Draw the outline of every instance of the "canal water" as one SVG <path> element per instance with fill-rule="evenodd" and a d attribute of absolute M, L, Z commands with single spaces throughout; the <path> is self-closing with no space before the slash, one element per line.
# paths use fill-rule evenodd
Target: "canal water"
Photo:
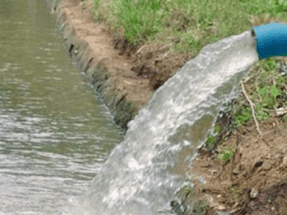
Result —
<path fill-rule="evenodd" d="M 84 81 L 77 68 L 67 55 L 63 41 L 57 31 L 54 20 L 44 0 L 0 0 L 0 7 L 0 214 L 64 214 L 72 210 L 70 206 L 75 205 L 78 197 L 84 194 L 111 150 L 122 138 L 123 134 L 113 123 L 109 111 L 99 100 L 95 93 Z"/>

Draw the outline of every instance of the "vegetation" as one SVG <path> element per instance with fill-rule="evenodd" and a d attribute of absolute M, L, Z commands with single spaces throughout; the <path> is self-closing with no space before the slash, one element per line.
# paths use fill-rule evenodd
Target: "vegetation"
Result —
<path fill-rule="evenodd" d="M 193 214 L 201 215 L 205 215 L 207 210 L 209 206 L 209 202 L 204 200 L 201 200 L 197 202 L 193 205 L 193 211 L 192 209 Z"/>
<path fill-rule="evenodd" d="M 220 134 L 221 130 L 221 126 L 218 124 L 217 124 L 213 127 L 213 131 L 212 134 L 209 134 L 206 141 L 205 147 L 209 150 L 215 149 L 214 148 L 216 145 L 218 141 L 218 138 Z"/>
<path fill-rule="evenodd" d="M 263 60 L 256 64 L 249 74 L 249 78 L 245 81 L 244 85 L 246 89 L 246 92 L 253 104 L 256 119 L 259 121 L 263 121 L 266 120 L 272 116 L 277 115 L 278 110 L 284 110 L 287 103 L 287 77 L 282 68 L 283 64 L 279 67 L 278 63 L 275 59 L 271 58 L 267 60 Z M 247 102 L 246 98 L 243 94 L 238 100 L 235 106 L 234 110 L 234 114 L 235 126 L 239 128 L 249 123 L 253 122 L 254 118 L 253 120 L 251 109 L 251 105 Z"/>
<path fill-rule="evenodd" d="M 279 116 L 283 121 L 287 121 L 287 67 L 286 63 L 282 62 L 273 58 L 263 60 L 255 64 L 242 84 L 246 94 L 245 96 L 243 92 L 234 103 L 232 107 L 231 114 L 232 122 L 228 129 L 223 131 L 220 125 L 216 124 L 208 136 L 204 147 L 208 150 L 213 150 L 215 146 L 225 141 L 228 135 L 227 133 L 234 129 L 241 129 L 245 126 L 253 123 L 255 119 L 259 122 L 262 122 L 274 116 Z M 219 155 L 219 160 L 225 161 L 229 159 L 232 154 L 232 150 L 225 149 Z M 252 104 L 251 105 L 246 96 L 249 98 Z M 254 117 L 252 114 L 252 107 L 254 111 Z"/>
<path fill-rule="evenodd" d="M 184 195 L 188 195 L 192 190 L 193 189 L 189 186 L 184 186 L 182 189 L 182 191 Z"/>
<path fill-rule="evenodd" d="M 249 29 L 253 25 L 263 22 L 264 19 L 270 19 L 287 21 L 287 2 L 284 0 L 240 0 L 236 1 L 232 0 L 93 0 L 95 5 L 94 12 L 96 20 L 104 21 L 115 31 L 119 33 L 121 32 L 128 41 L 137 45 L 146 41 L 153 42 L 173 43 L 173 48 L 179 51 L 197 52 L 205 45 L 223 38 L 227 36 L 237 34 Z"/>
<path fill-rule="evenodd" d="M 234 155 L 234 150 L 227 148 L 222 148 L 220 153 L 218 154 L 218 158 L 221 162 L 225 162 L 230 160 Z"/>
<path fill-rule="evenodd" d="M 233 194 L 232 199 L 234 202 L 238 202 L 238 200 L 240 193 L 237 187 L 235 186 L 231 186 L 231 188 L 230 188 Z"/>

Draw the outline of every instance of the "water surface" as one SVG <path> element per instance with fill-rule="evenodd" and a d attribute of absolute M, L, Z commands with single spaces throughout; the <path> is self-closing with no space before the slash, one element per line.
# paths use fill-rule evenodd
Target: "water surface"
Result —
<path fill-rule="evenodd" d="M 64 43 L 57 31 L 54 21 L 44 0 L 0 0 L 0 7 L 0 191 L 0 213 L 7 214 L 62 214 L 70 210 L 69 205 L 75 204 L 77 197 L 85 193 L 101 165 L 106 159 L 109 152 L 121 139 L 122 135 L 112 122 L 108 109 L 98 101 L 93 91 L 83 80 L 79 72 L 69 58 L 64 47 Z"/>

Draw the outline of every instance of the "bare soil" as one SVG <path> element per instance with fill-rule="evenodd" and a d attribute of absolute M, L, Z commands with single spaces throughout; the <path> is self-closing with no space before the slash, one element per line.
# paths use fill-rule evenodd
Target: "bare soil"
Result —
<path fill-rule="evenodd" d="M 113 84 L 114 91 L 120 91 L 127 96 L 126 98 L 141 104 L 145 104 L 149 99 L 152 92 L 149 88 L 148 81 L 137 78 L 135 74 L 131 69 L 134 66 L 122 56 L 114 49 L 113 40 L 108 28 L 102 23 L 96 23 L 93 18 L 88 9 L 84 8 L 80 0 L 73 0 L 71 1 L 65 0 L 60 3 L 59 10 L 70 20 L 68 21 L 74 28 L 77 39 L 85 42 L 90 50 L 89 56 L 94 56 L 90 66 L 94 64 L 98 65 L 110 75 L 110 79 Z"/>
<path fill-rule="evenodd" d="M 198 190 L 198 195 L 207 199 L 211 203 L 207 214 L 213 214 L 215 210 L 230 211 L 234 214 L 243 215 L 257 215 L 278 214 L 282 215 L 287 214 L 287 128 L 286 123 L 274 116 L 272 119 L 260 124 L 260 128 L 263 134 L 263 138 L 260 138 L 255 125 L 246 126 L 240 131 L 235 131 L 222 145 L 217 147 L 214 153 L 210 153 L 202 150 L 199 155 L 195 160 L 190 168 L 191 177 Z M 220 161 L 217 155 L 223 148 L 229 148 L 235 150 L 235 154 L 231 160 L 224 162 Z M 198 180 L 198 176 L 202 176 L 206 181 L 204 184 Z"/>
<path fill-rule="evenodd" d="M 141 46 L 137 47 L 127 42 L 121 35 L 117 35 L 110 31 L 104 22 L 99 23 L 94 20 L 90 12 L 93 5 L 92 1 L 89 0 L 87 5 L 85 5 L 79 0 L 64 0 L 60 5 L 60 10 L 68 15 L 70 21 L 75 28 L 76 32 L 76 37 L 86 42 L 92 50 L 94 57 L 92 64 L 99 64 L 110 76 L 115 83 L 114 90 L 119 91 L 126 95 L 126 98 L 137 102 L 142 106 L 147 103 L 153 92 L 167 80 L 191 57 L 188 53 L 180 54 L 171 52 L 169 48 L 170 46 L 166 44 L 151 45 L 143 44 Z"/>
<path fill-rule="evenodd" d="M 176 73 L 176 71 L 182 67 L 191 57 L 191 53 L 175 53 L 170 50 L 170 44 L 159 44 L 155 45 L 145 44 L 139 47 L 134 47 L 134 45 L 129 43 L 124 39 L 120 39 L 116 35 L 114 40 L 115 48 L 119 51 L 119 55 L 125 56 L 133 65 L 130 69 L 135 72 L 135 73 L 138 78 L 145 79 L 149 80 L 149 84 L 150 88 L 154 91 L 155 90 Z"/>

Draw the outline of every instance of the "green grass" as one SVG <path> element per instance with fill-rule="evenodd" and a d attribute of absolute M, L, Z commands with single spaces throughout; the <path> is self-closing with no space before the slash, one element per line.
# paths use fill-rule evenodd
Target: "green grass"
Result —
<path fill-rule="evenodd" d="M 207 137 L 206 141 L 205 146 L 208 150 L 212 150 L 214 147 L 216 143 L 217 145 L 219 135 L 220 135 L 221 130 L 221 126 L 219 124 L 215 124 L 213 128 L 213 132 L 210 133 Z"/>
<path fill-rule="evenodd" d="M 251 70 L 250 75 L 251 78 L 244 84 L 246 89 L 246 93 L 249 95 L 250 99 L 254 105 L 255 116 L 258 121 L 263 121 L 268 119 L 275 114 L 276 109 L 287 106 L 287 76 L 282 76 L 279 72 L 279 68 L 277 62 L 274 58 L 269 58 L 271 59 L 263 60 L 254 65 L 254 68 Z M 251 110 L 250 105 L 247 101 L 243 93 L 238 100 L 235 106 L 234 110 L 233 117 L 235 121 L 235 126 L 240 128 L 243 125 L 253 122 L 253 119 Z"/>
<path fill-rule="evenodd" d="M 93 0 L 95 5 L 94 12 L 96 20 L 104 21 L 116 32 L 122 34 L 130 42 L 137 45 L 147 42 L 162 43 L 170 43 L 172 38 L 176 38 L 178 42 L 173 45 L 173 48 L 178 51 L 187 52 L 185 51 L 196 53 L 205 45 L 231 35 L 240 33 L 249 29 L 254 24 L 254 20 L 258 19 L 262 16 L 268 15 L 270 17 L 286 21 L 287 19 L 287 1 L 283 0 L 193 0 Z"/>
<path fill-rule="evenodd" d="M 207 211 L 207 210 L 209 207 L 209 202 L 205 200 L 199 200 L 199 201 L 194 203 L 193 207 L 193 211 L 192 209 L 193 213 L 191 214 L 201 215 L 205 215 Z"/>
<path fill-rule="evenodd" d="M 281 62 L 273 58 L 262 60 L 253 65 L 253 67 L 250 71 L 244 82 L 244 87 L 247 94 L 253 105 L 257 122 L 262 122 L 267 120 L 271 117 L 277 116 L 276 111 L 281 108 L 286 109 L 287 107 L 287 75 L 280 74 L 278 63 Z M 250 124 L 254 123 L 251 106 L 246 97 L 242 92 L 231 108 L 232 121 L 231 126 L 226 130 L 229 132 L 235 129 L 240 129 Z M 222 134 L 220 125 L 216 124 L 213 128 L 213 131 L 208 134 L 205 143 L 204 148 L 211 151 L 215 145 L 221 145 L 226 139 L 227 133 Z M 226 161 L 230 159 L 233 155 L 233 151 L 229 149 L 222 149 L 221 153 L 218 156 L 219 160 Z M 287 114 L 277 117 L 283 122 L 287 123 Z M 223 139 L 219 139 L 219 135 L 223 135 Z"/>
<path fill-rule="evenodd" d="M 225 162 L 231 159 L 234 155 L 234 150 L 228 148 L 224 148 L 222 147 L 221 151 L 218 155 L 218 157 L 217 155 L 218 159 L 222 162 Z"/>
<path fill-rule="evenodd" d="M 240 193 L 237 187 L 235 186 L 231 186 L 231 188 L 230 188 L 232 192 L 232 196 L 233 194 L 232 199 L 234 202 L 238 202 L 238 201 L 240 194 Z"/>

